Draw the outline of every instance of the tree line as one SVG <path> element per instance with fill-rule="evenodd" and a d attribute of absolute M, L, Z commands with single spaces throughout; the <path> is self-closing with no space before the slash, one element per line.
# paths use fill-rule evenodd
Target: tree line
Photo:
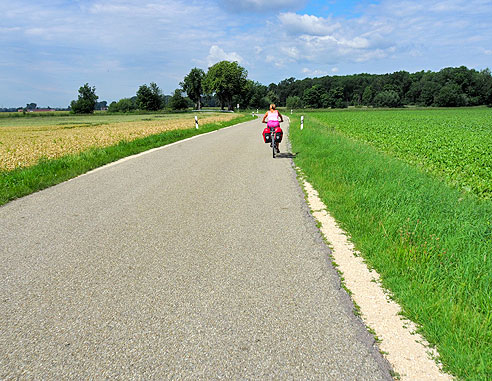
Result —
<path fill-rule="evenodd" d="M 451 107 L 486 105 L 492 106 L 492 76 L 489 68 L 479 71 L 462 66 L 455 68 L 444 68 L 438 72 L 424 71 L 413 73 L 402 71 L 380 75 L 366 73 L 341 76 L 328 76 L 298 80 L 289 78 L 267 86 L 247 78 L 248 72 L 236 62 L 222 61 L 210 67 L 206 73 L 201 69 L 194 67 L 184 78 L 172 95 L 164 95 L 156 83 L 145 84 L 139 87 L 135 96 L 110 103 L 108 108 L 109 112 L 156 111 L 166 108 L 174 110 L 183 110 L 189 108 L 216 107 L 231 110 L 238 104 L 241 109 L 252 108 L 267 108 L 270 103 L 293 109 L 306 108 L 345 108 L 349 106 L 400 107 L 405 105 Z M 98 103 L 94 88 L 86 84 L 79 89 L 79 99 L 71 102 L 71 110 L 76 113 L 93 112 Z"/>
<path fill-rule="evenodd" d="M 292 108 L 306 107 L 311 108 L 341 108 L 350 106 L 399 107 L 405 105 L 447 107 L 452 107 L 486 105 L 492 106 L 492 77 L 489 69 L 479 71 L 462 66 L 455 68 L 444 68 L 438 72 L 424 71 L 413 73 L 402 71 L 382 75 L 366 74 L 360 74 L 341 76 L 326 76 L 318 78 L 298 80 L 291 78 L 284 80 L 277 84 L 270 84 L 269 89 L 277 95 L 280 104 Z"/>
<path fill-rule="evenodd" d="M 247 86 L 247 71 L 236 62 L 222 61 L 209 68 L 207 73 L 197 67 L 193 68 L 180 84 L 180 88 L 176 89 L 172 95 L 164 95 L 155 83 L 140 86 L 135 96 L 131 98 L 124 98 L 110 104 L 108 111 L 113 112 L 126 112 L 135 110 L 156 111 L 165 108 L 169 108 L 173 110 L 182 110 L 192 107 L 199 109 L 203 106 L 218 106 L 232 110 L 235 103 L 242 102 L 242 96 Z"/>

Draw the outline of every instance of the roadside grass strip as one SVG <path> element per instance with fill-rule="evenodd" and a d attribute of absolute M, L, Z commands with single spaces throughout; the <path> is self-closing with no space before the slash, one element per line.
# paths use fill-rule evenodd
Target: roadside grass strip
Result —
<path fill-rule="evenodd" d="M 319 198 L 318 192 L 305 179 L 301 179 L 311 211 L 320 226 L 320 230 L 329 244 L 332 252 L 332 258 L 343 279 L 343 283 L 358 309 L 357 313 L 361 316 L 369 331 L 374 333 L 380 350 L 393 367 L 394 374 L 398 376 L 401 381 L 452 380 L 452 376 L 440 372 L 440 368 L 434 360 L 438 357 L 438 353 L 417 333 L 417 327 L 410 321 L 400 316 L 401 310 L 400 306 L 390 299 L 389 295 L 381 288 L 379 274 L 374 270 L 369 270 L 361 256 L 354 249 L 345 232 L 338 227 L 334 218 L 327 212 L 326 207 Z"/>
<path fill-rule="evenodd" d="M 290 139 L 296 156 L 295 161 L 341 228 L 348 233 L 356 251 L 362 255 L 366 263 L 380 274 L 382 286 L 390 291 L 393 298 L 402 308 L 402 314 L 420 327 L 419 331 L 432 346 L 436 346 L 445 371 L 461 379 L 474 380 L 492 379 L 492 202 L 455 188 L 434 175 L 365 143 L 346 136 L 336 128 L 329 128 L 313 119 L 305 118 L 303 131 L 299 130 L 300 121 L 298 115 L 291 117 Z"/>
<path fill-rule="evenodd" d="M 78 176 L 94 169 L 123 158 L 201 134 L 210 132 L 242 122 L 251 120 L 251 115 L 239 117 L 231 120 L 202 125 L 199 129 L 194 128 L 173 130 L 128 141 L 123 140 L 115 145 L 104 147 L 95 147 L 76 154 L 71 154 L 55 159 L 41 159 L 33 166 L 0 172 L 0 206 L 12 200 L 52 186 Z"/>

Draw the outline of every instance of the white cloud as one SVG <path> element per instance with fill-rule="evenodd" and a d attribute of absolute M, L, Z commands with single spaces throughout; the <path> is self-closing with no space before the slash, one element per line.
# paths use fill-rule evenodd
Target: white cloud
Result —
<path fill-rule="evenodd" d="M 283 13 L 278 16 L 280 22 L 285 31 L 289 34 L 296 35 L 300 35 L 304 34 L 318 36 L 325 36 L 332 33 L 341 27 L 340 23 L 334 22 L 330 19 L 305 14 L 301 15 L 289 12 L 290 13 Z"/>
<path fill-rule="evenodd" d="M 234 52 L 227 53 L 217 45 L 212 45 L 209 51 L 209 55 L 207 57 L 207 62 L 209 67 L 216 63 L 224 60 L 233 61 L 238 61 L 236 62 L 241 63 L 244 61 L 242 57 L 238 54 Z"/>
<path fill-rule="evenodd" d="M 298 48 L 294 46 L 281 46 L 278 52 L 294 60 L 301 58 L 301 56 Z"/>
<path fill-rule="evenodd" d="M 229 11 L 238 13 L 249 12 L 277 11 L 288 9 L 297 9 L 302 8 L 305 4 L 307 0 L 219 0 L 219 4 L 223 6 Z"/>
<path fill-rule="evenodd" d="M 314 70 L 306 68 L 302 68 L 302 73 L 309 77 L 317 77 L 324 76 L 328 74 L 328 72 L 326 71 L 315 69 Z"/>
<path fill-rule="evenodd" d="M 280 43 L 282 51 L 295 60 L 304 60 L 312 62 L 328 64 L 346 60 L 354 62 L 361 62 L 375 57 L 379 57 L 392 47 L 392 43 L 381 37 L 380 30 L 385 29 L 381 24 L 375 23 L 371 29 L 365 24 L 362 29 L 358 20 L 342 22 L 338 20 L 307 15 L 299 15 L 292 13 L 284 13 L 278 16 L 280 23 L 280 29 L 283 33 Z M 377 51 L 377 56 L 372 52 Z"/>
<path fill-rule="evenodd" d="M 112 14 L 123 13 L 123 14 L 131 12 L 131 13 L 138 12 L 143 8 L 137 8 L 129 4 L 125 5 L 121 4 L 114 4 L 110 3 L 94 3 L 89 9 L 90 13 L 97 14 Z"/>
<path fill-rule="evenodd" d="M 484 0 L 414 1 L 404 0 L 382 0 L 359 10 L 360 16 L 350 18 L 332 17 L 320 17 L 316 15 L 298 14 L 291 12 L 281 13 L 278 17 L 279 22 L 277 26 L 278 44 L 280 51 L 296 51 L 288 57 L 300 66 L 310 62 L 319 65 L 335 65 L 342 70 L 346 67 L 361 67 L 360 71 L 368 71 L 367 66 L 362 64 L 371 63 L 372 72 L 381 72 L 386 67 L 393 67 L 395 71 L 403 69 L 412 70 L 412 66 L 437 70 L 444 66 L 457 65 L 467 65 L 473 67 L 478 64 L 471 58 L 472 54 L 464 55 L 465 50 L 478 52 L 485 41 L 492 41 L 492 28 L 488 20 L 492 15 L 492 2 Z M 481 48 L 485 56 L 489 50 Z M 435 62 L 442 62 L 437 68 Z M 482 65 L 488 65 L 481 59 Z"/>

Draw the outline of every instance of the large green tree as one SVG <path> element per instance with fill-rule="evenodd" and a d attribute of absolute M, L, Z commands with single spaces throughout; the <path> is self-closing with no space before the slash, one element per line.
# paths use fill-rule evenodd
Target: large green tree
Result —
<path fill-rule="evenodd" d="M 72 101 L 70 106 L 72 111 L 77 114 L 88 114 L 94 112 L 98 97 L 95 93 L 96 89 L 95 87 L 90 87 L 88 83 L 87 83 L 79 88 L 79 92 L 78 99 Z"/>
<path fill-rule="evenodd" d="M 145 84 L 139 87 L 137 94 L 136 104 L 139 109 L 147 111 L 156 111 L 162 108 L 163 99 L 161 90 L 159 88 L 154 82 L 151 82 L 149 87 Z"/>
<path fill-rule="evenodd" d="M 236 62 L 225 61 L 221 61 L 209 68 L 203 82 L 205 91 L 210 94 L 215 93 L 219 99 L 222 109 L 226 106 L 229 110 L 233 110 L 233 101 L 234 97 L 240 98 L 247 90 L 247 71 Z"/>
<path fill-rule="evenodd" d="M 190 99 L 195 103 L 195 107 L 199 110 L 201 109 L 201 97 L 203 93 L 203 87 L 202 83 L 205 76 L 205 72 L 201 69 L 194 67 L 186 77 L 185 75 L 183 82 L 180 83 L 180 85 Z"/>

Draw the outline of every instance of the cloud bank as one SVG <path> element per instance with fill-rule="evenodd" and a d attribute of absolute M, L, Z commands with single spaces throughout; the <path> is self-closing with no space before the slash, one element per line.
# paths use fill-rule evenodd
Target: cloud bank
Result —
<path fill-rule="evenodd" d="M 0 0 L 0 6 L 4 11 L 0 27 L 0 80 L 2 84 L 0 107 L 14 107 L 30 102 L 46 105 L 64 107 L 77 96 L 77 89 L 86 82 L 95 85 L 100 99 L 111 101 L 134 94 L 141 84 L 154 81 L 169 95 L 194 65 L 205 69 L 223 59 L 237 61 L 247 69 L 251 78 L 266 84 L 291 77 L 300 78 L 328 73 L 347 74 L 361 72 L 383 73 L 401 70 L 438 70 L 443 67 L 464 65 L 481 69 L 489 66 L 492 49 L 492 2 L 483 0 L 413 1 L 391 0 L 350 2 L 350 8 L 343 15 L 330 6 L 345 7 L 343 2 L 275 0 L 245 0 L 237 2 L 230 0 L 159 0 L 93 0 L 65 2 L 19 0 L 14 3 Z"/>

